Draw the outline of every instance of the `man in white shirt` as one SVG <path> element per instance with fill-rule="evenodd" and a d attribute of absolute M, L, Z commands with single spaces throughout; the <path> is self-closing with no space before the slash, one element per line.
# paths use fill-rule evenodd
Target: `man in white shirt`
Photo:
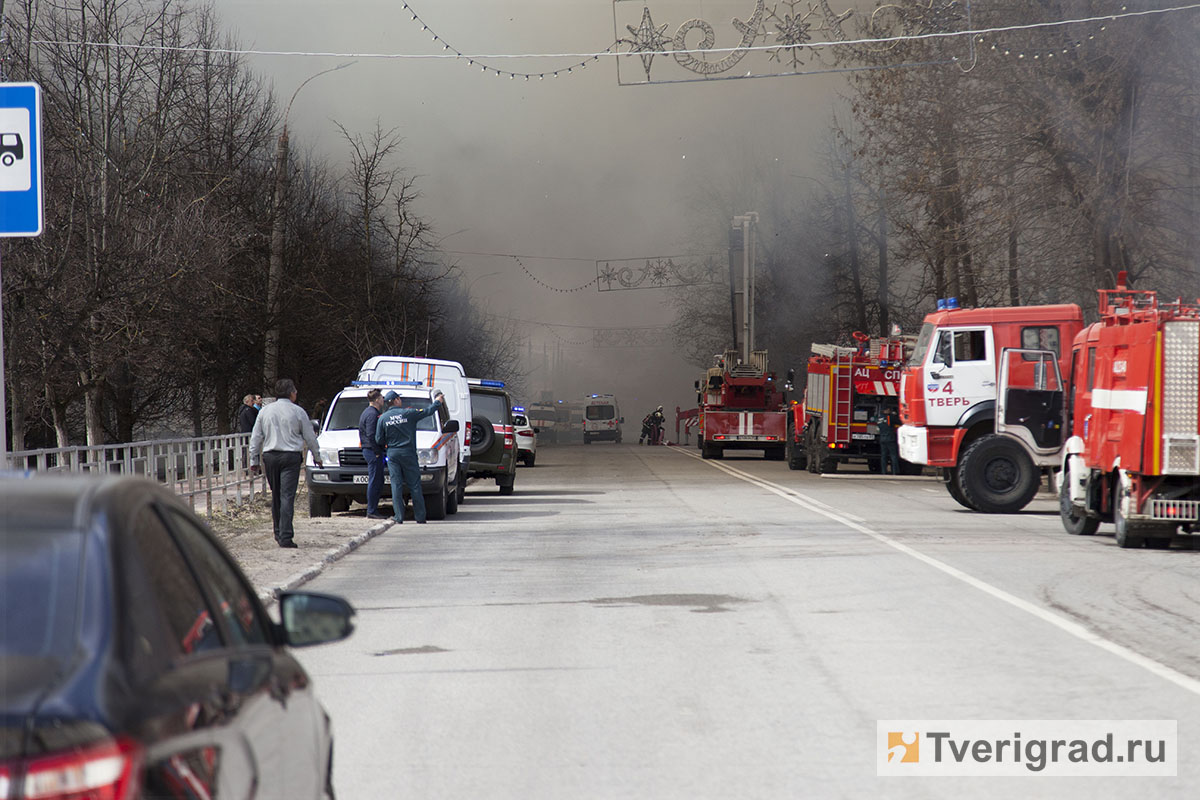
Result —
<path fill-rule="evenodd" d="M 252 473 L 264 471 L 272 493 L 272 514 L 275 539 L 281 548 L 295 548 L 293 520 L 295 501 L 305 446 L 312 452 L 316 466 L 323 467 L 318 444 L 308 416 L 302 408 L 295 404 L 297 389 L 292 379 L 278 379 L 275 387 L 276 401 L 265 406 L 256 417 L 250 440 L 250 468 Z"/>

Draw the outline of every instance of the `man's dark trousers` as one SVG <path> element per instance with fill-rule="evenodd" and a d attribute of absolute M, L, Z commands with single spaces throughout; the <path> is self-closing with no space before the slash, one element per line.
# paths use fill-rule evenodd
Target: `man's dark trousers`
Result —
<path fill-rule="evenodd" d="M 265 451 L 262 456 L 263 469 L 272 493 L 272 515 L 275 538 L 277 542 L 292 541 L 294 536 L 293 520 L 295 499 L 302 465 L 302 453 L 290 451 Z"/>
<path fill-rule="evenodd" d="M 364 447 L 362 451 L 368 470 L 367 497 L 367 515 L 373 515 L 378 513 L 378 504 L 384 483 L 384 468 L 382 455 L 369 447 Z"/>
<path fill-rule="evenodd" d="M 404 510 L 403 497 L 403 488 L 407 486 L 413 503 L 414 519 L 421 523 L 426 522 L 426 509 L 421 486 L 421 473 L 415 450 L 407 452 L 399 448 L 389 448 L 387 452 L 387 460 L 391 483 L 394 512 L 394 520 L 398 523 L 402 523 Z"/>
<path fill-rule="evenodd" d="M 880 440 L 881 452 L 881 474 L 888 474 L 890 464 L 890 473 L 896 475 L 900 474 L 900 459 L 898 451 L 898 441 L 894 438 Z"/>

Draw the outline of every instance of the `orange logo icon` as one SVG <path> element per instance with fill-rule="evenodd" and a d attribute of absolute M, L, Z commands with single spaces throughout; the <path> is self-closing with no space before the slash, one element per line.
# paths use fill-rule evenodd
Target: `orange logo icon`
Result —
<path fill-rule="evenodd" d="M 919 734 L 915 732 L 894 732 L 888 731 L 888 742 L 887 759 L 888 763 L 919 763 Z"/>

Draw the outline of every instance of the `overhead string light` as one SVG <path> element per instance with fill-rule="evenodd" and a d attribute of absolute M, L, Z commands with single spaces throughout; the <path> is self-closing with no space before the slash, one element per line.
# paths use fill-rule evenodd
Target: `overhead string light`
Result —
<path fill-rule="evenodd" d="M 599 277 L 590 279 L 587 283 L 573 288 L 565 289 L 553 286 L 543 281 L 531 272 L 517 255 L 511 255 L 526 275 L 537 284 L 546 289 L 562 294 L 579 292 L 593 287 L 598 285 Z"/>
<path fill-rule="evenodd" d="M 1056 47 L 1040 48 L 1013 46 L 998 39 L 993 39 L 989 45 L 982 35 L 976 37 L 976 43 L 982 48 L 986 47 L 997 54 L 1010 57 L 1025 61 L 1052 61 L 1055 57 L 1060 58 L 1082 47 L 1095 40 L 1101 34 L 1107 30 L 1107 25 L 1100 25 L 1094 32 L 1079 38 L 1072 37 L 1064 40 L 1062 44 Z M 1126 12 L 1126 6 L 1121 6 L 1120 12 Z"/>
<path fill-rule="evenodd" d="M 403 2 L 403 8 L 411 16 L 413 21 L 421 25 L 422 31 L 431 34 L 433 42 L 441 44 L 444 51 L 448 51 L 468 60 L 468 66 L 479 66 L 483 74 L 490 73 L 513 80 L 519 77 L 527 81 L 535 77 L 540 81 L 548 77 L 556 78 L 563 74 L 574 74 L 575 69 L 582 70 L 590 63 L 596 62 L 603 56 L 613 53 L 619 42 L 615 42 L 598 54 L 593 54 L 581 61 L 556 70 L 540 72 L 526 72 L 503 70 L 478 62 L 449 43 L 435 32 L 428 25 L 407 2 Z"/>

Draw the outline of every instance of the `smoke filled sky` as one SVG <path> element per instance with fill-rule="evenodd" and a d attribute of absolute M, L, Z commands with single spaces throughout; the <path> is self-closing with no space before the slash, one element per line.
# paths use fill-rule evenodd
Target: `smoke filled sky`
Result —
<path fill-rule="evenodd" d="M 619 86 L 616 60 L 608 56 L 554 79 L 509 79 L 457 60 L 369 59 L 312 81 L 297 96 L 288 121 L 295 141 L 336 162 L 347 150 L 338 139 L 334 119 L 352 132 L 396 129 L 404 142 L 397 162 L 419 177 L 419 211 L 431 221 L 474 296 L 493 314 L 579 326 L 669 325 L 668 290 L 555 292 L 530 279 L 512 259 L 467 253 L 515 253 L 543 283 L 569 290 L 595 277 L 595 261 L 696 252 L 698 231 L 719 242 L 725 237 L 720 209 L 695 210 L 695 196 L 729 190 L 725 216 L 755 209 L 735 207 L 740 172 L 751 165 L 786 175 L 812 174 L 843 80 L 836 76 L 804 76 L 640 86 Z M 401 0 L 341 0 L 334 2 L 215 0 L 221 20 L 243 47 L 264 50 L 423 54 L 445 53 L 432 34 L 468 54 L 587 53 L 602 51 L 641 22 L 643 3 L 605 0 L 411 0 L 429 32 L 405 12 Z M 626 418 L 640 417 L 646 405 L 694 405 L 692 383 L 700 370 L 683 362 L 667 341 L 663 347 L 607 350 L 571 344 L 560 346 L 575 368 L 562 393 L 612 392 L 623 399 Z M 714 29 L 717 48 L 736 45 L 740 35 L 730 21 L 754 13 L 754 0 L 648 0 L 655 24 L 669 37 L 689 18 L 707 19 Z M 311 75 L 350 58 L 251 56 L 248 63 L 272 82 L 281 104 Z M 542 350 L 589 337 L 587 329 L 554 329 L 523 323 L 533 354 L 528 389 L 545 387 Z M 483 64 L 509 72 L 552 72 L 579 62 L 579 58 L 482 59 Z M 625 57 L 620 66 L 623 81 L 645 79 L 640 60 Z M 771 71 L 760 53 L 754 71 Z M 693 30 L 689 46 L 698 44 L 701 33 Z"/>

